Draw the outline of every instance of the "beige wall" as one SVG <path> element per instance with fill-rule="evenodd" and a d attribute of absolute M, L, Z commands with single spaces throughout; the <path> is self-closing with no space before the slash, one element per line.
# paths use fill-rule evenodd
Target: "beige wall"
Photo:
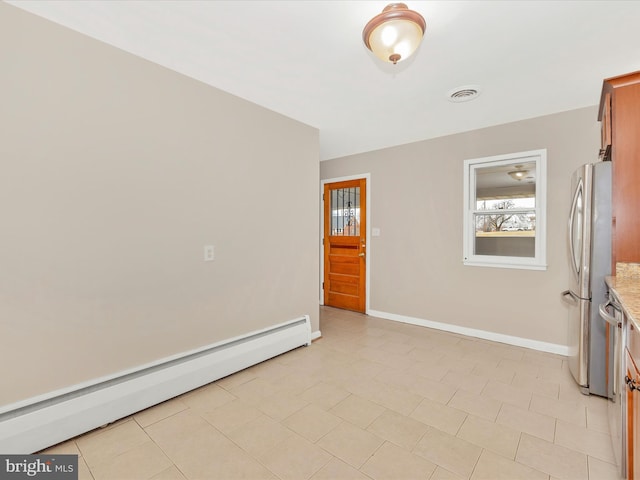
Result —
<path fill-rule="evenodd" d="M 0 406 L 97 377 L 309 314 L 313 330 L 318 330 L 318 134 L 317 130 L 0 2 L 0 379 Z M 203 245 L 215 244 L 215 262 L 203 262 Z"/>
<path fill-rule="evenodd" d="M 372 238 L 368 251 L 371 263 L 370 308 L 378 311 L 567 346 L 567 310 L 561 301 L 560 292 L 567 288 L 569 276 L 566 240 L 566 226 L 570 197 L 570 177 L 576 166 L 597 160 L 599 137 L 596 106 L 577 110 L 322 162 L 320 167 L 322 180 L 363 173 L 371 173 L 371 227 L 381 228 L 381 236 Z M 547 148 L 548 191 L 547 206 L 547 271 L 538 271 L 464 266 L 462 260 L 463 160 Z"/>

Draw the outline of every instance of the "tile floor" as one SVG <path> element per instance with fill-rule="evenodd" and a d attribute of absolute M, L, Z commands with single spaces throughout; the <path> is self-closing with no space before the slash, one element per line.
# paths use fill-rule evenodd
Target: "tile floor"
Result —
<path fill-rule="evenodd" d="M 108 480 L 231 479 L 331 480 L 350 479 L 472 479 L 618 480 L 606 418 L 607 400 L 581 395 L 567 370 L 567 362 L 563 357 L 322 307 L 320 324 L 323 337 L 308 347 L 303 347 L 59 445 L 46 452 L 79 454 L 80 479 Z"/>

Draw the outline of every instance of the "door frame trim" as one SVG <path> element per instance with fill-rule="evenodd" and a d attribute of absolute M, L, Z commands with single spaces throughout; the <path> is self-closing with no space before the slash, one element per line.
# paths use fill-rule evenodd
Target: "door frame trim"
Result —
<path fill-rule="evenodd" d="M 324 290 L 322 286 L 324 279 L 324 247 L 323 243 L 324 235 L 324 204 L 322 199 L 325 184 L 353 180 L 365 179 L 366 183 L 366 250 L 365 264 L 366 266 L 365 283 L 365 314 L 368 314 L 370 307 L 370 262 L 372 249 L 371 248 L 371 173 L 365 173 L 320 180 L 320 224 L 319 255 L 320 272 L 319 283 L 319 301 L 320 305 L 324 305 Z"/>

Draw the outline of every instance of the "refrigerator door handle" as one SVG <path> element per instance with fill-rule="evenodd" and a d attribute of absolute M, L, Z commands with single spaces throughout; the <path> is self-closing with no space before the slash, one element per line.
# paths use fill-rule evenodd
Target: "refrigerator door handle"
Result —
<path fill-rule="evenodd" d="M 579 303 L 580 298 L 574 293 L 570 290 L 566 290 L 561 293 L 563 300 L 567 301 L 567 297 L 571 299 L 571 303 L 575 304 Z"/>
<path fill-rule="evenodd" d="M 568 230 L 569 234 L 569 242 L 571 263 L 573 267 L 575 274 L 578 275 L 580 274 L 580 270 L 579 266 L 576 261 L 575 255 L 574 236 L 573 237 L 575 216 L 579 197 L 580 197 L 582 190 L 582 181 L 579 181 L 575 191 L 570 213 L 569 220 L 569 226 Z"/>

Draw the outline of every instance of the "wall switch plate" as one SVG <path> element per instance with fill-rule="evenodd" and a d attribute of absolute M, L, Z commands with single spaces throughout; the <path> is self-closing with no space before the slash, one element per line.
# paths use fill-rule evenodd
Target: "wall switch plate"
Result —
<path fill-rule="evenodd" d="M 204 248 L 204 261 L 213 261 L 214 259 L 214 246 L 212 245 L 205 245 Z"/>

